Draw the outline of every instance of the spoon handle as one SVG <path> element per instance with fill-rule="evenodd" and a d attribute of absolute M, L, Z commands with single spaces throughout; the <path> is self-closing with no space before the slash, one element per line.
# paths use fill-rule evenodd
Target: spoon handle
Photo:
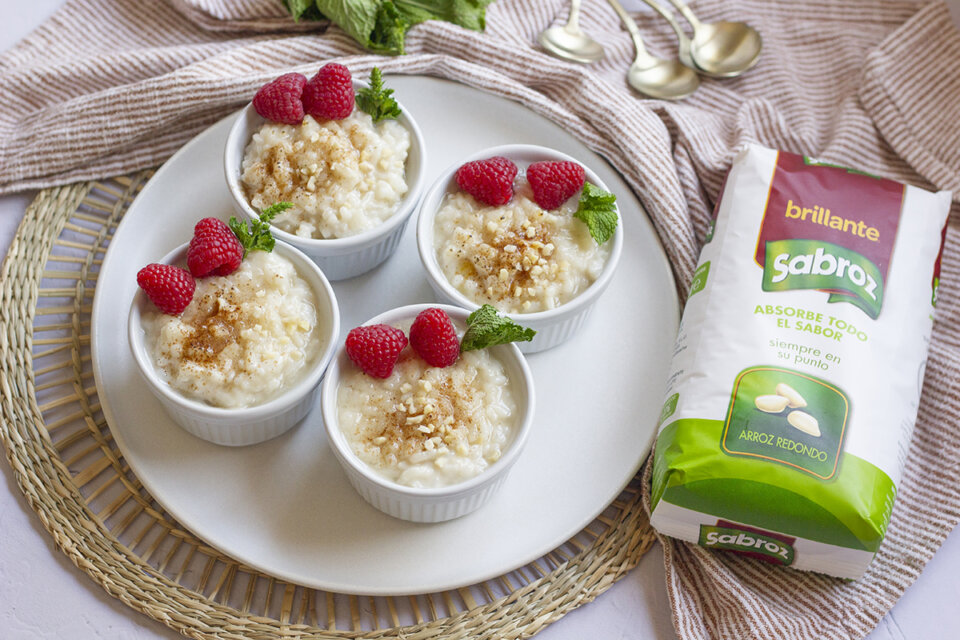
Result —
<path fill-rule="evenodd" d="M 676 33 L 679 38 L 684 39 L 688 39 L 685 33 L 672 13 L 668 11 L 657 2 L 653 0 L 641 0 L 659 14 L 667 21 Z"/>
<path fill-rule="evenodd" d="M 672 5 L 678 10 L 691 25 L 695 31 L 699 28 L 701 23 L 686 4 L 680 0 L 669 0 Z"/>
<path fill-rule="evenodd" d="M 571 0 L 568 19 L 566 25 L 566 29 L 572 33 L 575 33 L 579 32 L 579 17 L 581 0 Z"/>
<path fill-rule="evenodd" d="M 690 52 L 691 45 L 691 41 L 682 28 L 672 13 L 668 11 L 657 2 L 653 0 L 641 0 L 646 4 L 653 9 L 666 20 L 675 32 L 679 42 L 679 46 L 678 57 L 682 64 L 696 70 L 697 68 L 693 62 Z"/>
<path fill-rule="evenodd" d="M 635 22 L 618 1 L 619 0 L 607 0 L 610 5 L 618 15 L 632 38 L 636 51 L 636 62 L 650 65 L 648 64 L 655 62 L 646 50 L 638 27 Z"/>

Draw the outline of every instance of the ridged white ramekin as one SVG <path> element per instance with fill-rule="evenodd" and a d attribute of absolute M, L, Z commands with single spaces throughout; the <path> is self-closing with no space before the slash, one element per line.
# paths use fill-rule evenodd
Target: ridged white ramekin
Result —
<path fill-rule="evenodd" d="M 391 256 L 397 247 L 409 220 L 422 194 L 426 164 L 426 150 L 421 131 L 409 112 L 401 104 L 402 113 L 396 120 L 410 132 L 411 143 L 406 162 L 405 173 L 408 190 L 394 214 L 377 227 L 355 235 L 336 239 L 322 239 L 304 238 L 275 227 L 271 231 L 275 237 L 299 249 L 319 265 L 329 280 L 336 281 L 358 276 L 374 268 Z M 251 103 L 238 113 L 226 141 L 224 156 L 225 178 L 234 202 L 234 209 L 245 219 L 258 219 L 258 214 L 249 204 L 240 181 L 244 152 L 253 135 L 267 121 L 254 111 Z M 354 86 L 357 91 L 366 84 L 354 80 Z"/>
<path fill-rule="evenodd" d="M 513 439 L 501 458 L 477 476 L 449 487 L 433 488 L 417 488 L 396 484 L 379 475 L 354 454 L 339 424 L 337 400 L 341 370 L 354 366 L 341 345 L 321 386 L 321 409 L 330 445 L 353 487 L 371 505 L 393 517 L 416 522 L 439 522 L 463 516 L 481 507 L 501 487 L 521 453 L 532 427 L 535 401 L 532 376 L 526 361 L 514 343 L 491 347 L 493 356 L 502 363 L 513 390 L 519 414 Z M 469 311 L 447 305 L 421 304 L 396 308 L 374 317 L 364 324 L 389 324 L 395 326 L 405 321 L 412 321 L 420 311 L 431 307 L 439 307 L 448 313 L 462 334 Z"/>
<path fill-rule="evenodd" d="M 518 166 L 521 176 L 530 164 L 540 161 L 573 161 L 584 166 L 587 181 L 604 190 L 609 190 L 600 178 L 585 164 L 561 152 L 542 146 L 514 144 L 488 148 L 462 160 L 447 168 L 426 192 L 420 206 L 417 224 L 417 241 L 420 258 L 427 273 L 429 283 L 440 301 L 473 310 L 481 306 L 463 294 L 446 278 L 438 263 L 434 239 L 435 217 L 446 195 L 459 190 L 455 176 L 458 169 L 467 162 L 501 156 L 508 158 Z M 612 243 L 610 254 L 600 275 L 587 289 L 571 300 L 555 309 L 530 313 L 512 313 L 506 314 L 521 324 L 536 330 L 537 334 L 532 341 L 518 343 L 519 349 L 526 354 L 553 348 L 571 338 L 585 323 L 595 303 L 610 284 L 622 252 L 623 240 L 623 221 L 618 209 L 619 223 L 613 236 L 608 242 Z"/>
<path fill-rule="evenodd" d="M 250 407 L 229 409 L 211 406 L 201 401 L 188 398 L 169 385 L 157 372 L 147 348 L 141 318 L 144 311 L 152 305 L 142 290 L 138 290 L 131 306 L 128 322 L 128 339 L 135 362 L 148 387 L 174 421 L 190 433 L 205 440 L 221 445 L 240 446 L 262 442 L 282 434 L 298 423 L 312 407 L 317 389 L 334 352 L 339 331 L 339 309 L 333 289 L 317 265 L 296 249 L 278 241 L 273 250 L 293 263 L 299 275 L 307 282 L 314 294 L 318 319 L 319 339 L 323 341 L 323 347 L 296 383 L 280 395 L 262 404 Z M 187 245 L 182 245 L 159 261 L 164 264 L 185 265 Z"/>

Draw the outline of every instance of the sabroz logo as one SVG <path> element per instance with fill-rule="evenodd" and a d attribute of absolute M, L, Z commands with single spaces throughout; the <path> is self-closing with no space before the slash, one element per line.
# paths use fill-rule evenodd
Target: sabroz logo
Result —
<path fill-rule="evenodd" d="M 816 205 L 811 208 L 807 208 L 794 204 L 792 200 L 788 200 L 784 216 L 790 219 L 797 219 L 833 229 L 875 242 L 879 241 L 879 230 L 866 224 L 863 220 L 855 221 L 832 214 L 830 210 Z"/>
<path fill-rule="evenodd" d="M 772 266 L 775 272 L 770 279 L 772 283 L 780 283 L 790 275 L 798 275 L 831 276 L 841 279 L 845 278 L 861 289 L 873 300 L 877 300 L 876 290 L 877 282 L 871 274 L 861 266 L 842 256 L 836 256 L 824 251 L 824 247 L 818 247 L 813 254 L 792 255 L 788 253 L 782 253 L 775 256 Z"/>
<path fill-rule="evenodd" d="M 789 547 L 779 543 L 772 539 L 752 536 L 745 533 L 733 534 L 724 534 L 714 531 L 709 531 L 706 536 L 706 546 L 727 545 L 731 545 L 743 550 L 751 550 L 755 549 L 782 557 L 787 564 L 790 564 Z"/>

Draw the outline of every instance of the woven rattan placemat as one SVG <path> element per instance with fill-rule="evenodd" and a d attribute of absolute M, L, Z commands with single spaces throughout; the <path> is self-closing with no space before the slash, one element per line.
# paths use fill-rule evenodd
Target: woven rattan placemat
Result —
<path fill-rule="evenodd" d="M 125 461 L 100 410 L 90 357 L 91 308 L 100 264 L 118 222 L 153 172 L 148 171 L 98 182 L 86 182 L 42 191 L 28 209 L 10 248 L 0 276 L 2 440 L 20 488 L 58 547 L 81 569 L 117 599 L 185 635 L 197 638 L 237 639 L 252 638 L 527 638 L 569 611 L 594 599 L 635 566 L 655 540 L 641 506 L 638 477 L 594 522 L 563 545 L 524 567 L 486 582 L 450 591 L 413 596 L 365 597 L 320 591 L 279 580 L 226 557 L 183 528 L 146 492 Z"/>

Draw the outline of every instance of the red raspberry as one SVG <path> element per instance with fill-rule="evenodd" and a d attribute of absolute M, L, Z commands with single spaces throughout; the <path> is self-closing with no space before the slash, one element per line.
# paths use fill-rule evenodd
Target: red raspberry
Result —
<path fill-rule="evenodd" d="M 297 125 L 302 122 L 304 115 L 304 109 L 301 97 L 307 81 L 306 77 L 298 73 L 287 73 L 261 87 L 253 98 L 253 106 L 256 112 L 266 119 L 275 122 L 293 125 Z"/>
<path fill-rule="evenodd" d="M 355 97 L 350 71 L 343 65 L 335 63 L 329 63 L 321 68 L 316 75 L 307 82 L 302 95 L 302 101 L 305 112 L 318 120 L 340 120 L 346 118 L 353 112 Z"/>
<path fill-rule="evenodd" d="M 460 352 L 460 344 L 453 323 L 446 312 L 438 308 L 428 308 L 418 314 L 410 329 L 410 345 L 429 365 L 436 367 L 447 367 L 456 362 Z"/>
<path fill-rule="evenodd" d="M 223 276 L 231 274 L 239 268 L 244 254 L 244 249 L 231 229 L 223 222 L 216 218 L 209 217 L 201 220 L 196 224 L 193 237 L 189 245 L 187 255 L 187 265 L 193 277 L 218 276 Z"/>
<path fill-rule="evenodd" d="M 583 167 L 575 162 L 565 161 L 542 161 L 531 164 L 527 169 L 526 176 L 533 192 L 533 197 L 538 206 L 546 210 L 556 209 L 572 196 L 581 190 L 585 181 L 585 171 Z"/>
<path fill-rule="evenodd" d="M 142 288 L 150 300 L 165 314 L 176 315 L 180 314 L 191 302 L 195 291 L 195 281 L 188 271 L 178 267 L 164 264 L 152 263 L 140 270 L 137 274 L 138 285 Z"/>
<path fill-rule="evenodd" d="M 510 160 L 504 157 L 498 156 L 488 159 L 469 162 L 460 167 L 456 173 L 456 179 L 458 186 L 482 203 L 492 206 L 497 206 L 505 204 L 510 201 L 513 195 L 513 184 L 518 172 L 517 166 Z"/>
<path fill-rule="evenodd" d="M 359 326 L 351 330 L 346 339 L 346 352 L 349 357 L 364 373 L 377 378 L 386 378 L 390 376 L 401 352 L 407 344 L 407 339 L 403 331 L 385 324 Z"/>

